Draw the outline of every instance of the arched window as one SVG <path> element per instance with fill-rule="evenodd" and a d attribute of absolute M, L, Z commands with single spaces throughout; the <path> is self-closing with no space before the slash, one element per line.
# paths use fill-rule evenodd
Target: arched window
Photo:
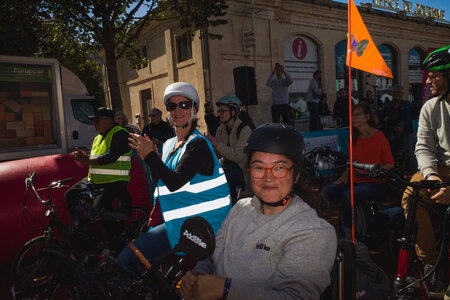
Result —
<path fill-rule="evenodd" d="M 408 53 L 408 69 L 411 70 L 420 70 L 421 62 L 422 62 L 424 58 L 424 54 L 422 50 L 418 48 L 411 48 Z"/>
<path fill-rule="evenodd" d="M 347 40 L 342 40 L 335 45 L 335 53 L 336 75 L 336 92 L 343 88 L 348 93 L 349 84 L 348 83 L 348 68 L 346 64 Z M 357 69 L 353 68 L 351 73 L 352 83 L 352 98 L 354 102 L 358 102 L 362 96 L 362 71 Z"/>
<path fill-rule="evenodd" d="M 390 46 L 385 44 L 378 45 L 378 49 L 383 58 L 390 69 L 393 75 L 393 79 L 381 76 L 376 76 L 376 82 L 377 92 L 376 90 L 377 97 L 383 104 L 386 100 L 391 101 L 392 99 L 391 90 L 393 85 L 397 83 L 398 73 L 398 62 L 397 53 L 394 48 Z"/>

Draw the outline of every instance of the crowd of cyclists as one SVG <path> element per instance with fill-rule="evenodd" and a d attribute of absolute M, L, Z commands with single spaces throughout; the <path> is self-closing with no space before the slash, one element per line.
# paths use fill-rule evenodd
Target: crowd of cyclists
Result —
<path fill-rule="evenodd" d="M 152 263 L 177 244 L 183 222 L 191 216 L 201 216 L 210 223 L 216 235 L 216 247 L 213 255 L 206 260 L 198 262 L 192 271 L 187 272 L 177 286 L 180 297 L 186 299 L 318 299 L 330 282 L 330 274 L 335 262 L 338 236 L 332 226 L 294 192 L 295 186 L 302 182 L 305 148 L 302 135 L 291 126 L 280 123 L 269 123 L 258 126 L 255 130 L 243 125 L 238 116 L 241 106 L 240 100 L 233 96 L 226 96 L 216 101 L 221 124 L 214 135 L 201 133 L 197 128 L 197 114 L 200 108 L 199 96 L 194 86 L 183 82 L 175 82 L 166 87 L 163 100 L 174 135 L 162 143 L 148 134 L 128 133 L 124 128 L 114 123 L 114 111 L 100 107 L 92 118 L 99 134 L 94 141 L 90 154 L 78 149 L 72 154 L 73 158 L 89 165 L 89 176 L 82 182 L 98 185 L 107 190 L 107 196 L 93 204 L 113 210 L 112 200 L 119 195 L 119 211 L 129 212 L 130 206 L 129 194 L 125 192 L 129 178 L 131 152 L 135 151 L 150 170 L 154 189 L 154 202 L 148 224 L 148 230 L 120 252 L 117 260 L 131 273 L 139 276 L 146 271 L 137 252 Z M 420 113 L 415 152 L 406 149 L 407 156 L 416 155 L 418 172 L 412 176 L 411 181 L 429 180 L 450 181 L 450 45 L 430 53 L 423 63 L 423 70 L 429 70 L 427 82 L 434 97 L 425 103 Z M 380 116 L 375 115 L 370 105 L 363 102 L 352 107 L 353 137 L 353 159 L 361 163 L 379 165 L 385 169 L 394 168 L 400 146 L 413 145 L 411 138 L 413 132 L 408 104 L 401 101 L 402 87 L 396 86 L 393 91 L 394 99 L 382 116 L 384 128 L 380 127 Z M 416 218 L 418 224 L 416 251 L 427 273 L 437 262 L 437 245 L 426 205 L 419 205 Z M 339 237 L 350 238 L 352 222 L 349 169 L 334 182 L 320 190 L 320 196 L 341 203 L 340 216 L 344 225 Z M 386 197 L 386 183 L 362 174 L 355 174 L 353 190 L 355 201 L 368 198 L 379 201 Z M 446 270 L 441 269 L 426 283 L 431 296 L 450 297 L 445 276 Z M 450 204 L 450 191 L 446 187 L 439 190 L 422 191 L 422 198 L 431 204 L 446 205 Z M 68 206 L 72 208 L 81 183 L 68 190 L 66 195 Z M 409 194 L 406 190 L 402 202 L 406 215 Z M 162 115 L 154 110 L 155 118 Z"/>

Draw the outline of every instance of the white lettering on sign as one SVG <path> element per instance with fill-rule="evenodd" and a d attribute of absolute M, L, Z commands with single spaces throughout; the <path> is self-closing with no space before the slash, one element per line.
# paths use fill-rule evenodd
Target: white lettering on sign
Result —
<path fill-rule="evenodd" d="M 30 69 L 14 67 L 13 72 L 14 73 L 30 75 L 39 74 L 43 74 L 44 71 L 43 70 L 35 69 Z"/>
<path fill-rule="evenodd" d="M 197 236 L 191 233 L 187 230 L 185 230 L 183 234 L 186 237 L 193 242 L 201 247 L 206 249 L 206 243 L 205 243 Z"/>
<path fill-rule="evenodd" d="M 405 11 L 406 13 L 424 17 L 430 17 L 442 21 L 449 22 L 445 20 L 445 11 L 440 9 L 430 7 L 422 4 L 416 3 L 410 2 L 412 1 L 401 0 L 401 6 L 399 0 L 372 0 L 372 6 L 378 8 L 397 11 Z"/>

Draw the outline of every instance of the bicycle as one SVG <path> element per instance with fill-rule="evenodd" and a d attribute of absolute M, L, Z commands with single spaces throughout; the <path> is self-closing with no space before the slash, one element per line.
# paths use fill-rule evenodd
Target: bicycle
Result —
<path fill-rule="evenodd" d="M 46 187 L 37 189 L 34 185 L 36 173 L 35 171 L 25 180 L 26 188 L 24 203 L 25 210 L 29 190 L 31 189 L 40 203 L 46 207 L 45 216 L 49 219 L 46 228 L 43 234 L 28 241 L 17 253 L 12 263 L 11 270 L 14 283 L 13 293 L 16 297 L 25 294 L 32 294 L 38 297 L 46 297 L 52 294 L 60 282 L 70 282 L 75 268 L 79 261 L 78 257 L 86 252 L 93 251 L 93 247 L 103 247 L 103 241 L 99 240 L 92 236 L 90 237 L 91 245 L 79 237 L 71 225 L 66 225 L 58 214 L 52 198 L 52 190 L 69 186 L 63 184 L 74 179 L 69 178 L 52 182 Z M 87 202 L 98 196 L 101 190 L 88 190 L 84 192 L 77 211 L 82 212 L 92 222 L 107 220 L 120 220 L 125 221 L 122 234 L 124 246 L 133 239 L 141 225 L 147 218 L 147 213 L 143 208 L 133 207 L 131 215 L 102 211 L 94 208 Z M 47 189 L 48 199 L 43 200 L 39 192 Z"/>
<path fill-rule="evenodd" d="M 319 190 L 324 186 L 334 181 L 338 177 L 340 176 L 347 166 L 348 156 L 344 153 L 339 151 L 333 150 L 328 146 L 323 147 L 317 147 L 313 149 L 306 154 L 305 167 L 304 166 L 305 174 L 305 179 L 308 180 L 308 186 L 315 188 Z"/>
<path fill-rule="evenodd" d="M 441 235 L 439 251 L 437 262 L 435 266 L 429 273 L 424 276 L 422 270 L 422 266 L 416 255 L 414 246 L 416 233 L 417 228 L 415 224 L 416 209 L 419 202 L 425 204 L 437 217 L 439 214 L 435 208 L 423 201 L 419 193 L 423 189 L 433 190 L 450 186 L 450 182 L 442 182 L 430 180 L 423 180 L 416 182 L 409 182 L 399 175 L 392 171 L 383 169 L 377 165 L 372 165 L 353 163 L 354 167 L 367 171 L 375 177 L 384 178 L 399 185 L 405 190 L 409 187 L 412 188 L 408 205 L 408 212 L 402 236 L 397 240 L 399 244 L 397 270 L 393 284 L 392 299 L 429 299 L 428 292 L 424 282 L 430 278 L 436 271 L 440 267 L 448 268 L 450 256 L 446 261 L 444 258 L 445 252 L 449 253 L 448 247 L 450 235 L 448 224 L 450 220 L 450 207 L 446 206 L 444 217 L 438 219 L 440 223 Z"/>
<path fill-rule="evenodd" d="M 87 257 L 75 272 L 76 281 L 72 289 L 74 298 L 79 300 L 92 299 L 165 299 L 180 299 L 175 291 L 184 273 L 192 268 L 186 266 L 185 258 L 188 257 L 196 261 L 205 259 L 214 253 L 215 246 L 215 235 L 209 223 L 201 217 L 197 216 L 187 219 L 182 225 L 179 243 L 171 250 L 164 254 L 151 264 L 140 254 L 136 254 L 146 268 L 143 274 L 138 275 L 122 266 L 115 257 L 111 256 L 108 250 L 104 250 L 100 255 Z M 171 259 L 170 266 L 166 272 L 161 268 L 162 264 Z M 183 251 L 187 256 L 173 258 L 175 254 Z"/>

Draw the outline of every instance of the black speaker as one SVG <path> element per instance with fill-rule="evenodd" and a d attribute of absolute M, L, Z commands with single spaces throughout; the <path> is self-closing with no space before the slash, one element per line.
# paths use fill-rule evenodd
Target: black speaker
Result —
<path fill-rule="evenodd" d="M 257 105 L 256 81 L 255 80 L 255 71 L 253 67 L 247 66 L 238 67 L 233 70 L 235 90 L 235 94 L 241 101 L 243 106 L 253 105 Z"/>

